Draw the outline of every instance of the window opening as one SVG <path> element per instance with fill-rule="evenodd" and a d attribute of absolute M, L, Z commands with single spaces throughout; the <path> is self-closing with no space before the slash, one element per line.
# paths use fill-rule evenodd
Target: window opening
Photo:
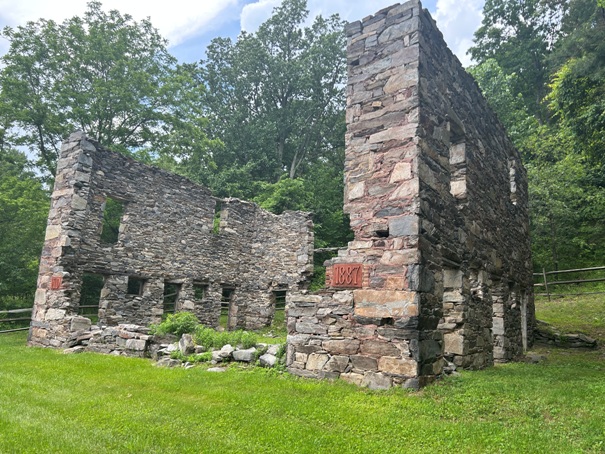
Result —
<path fill-rule="evenodd" d="M 509 178 L 510 194 L 510 198 L 511 202 L 515 205 L 517 204 L 517 194 L 516 171 L 516 164 L 515 159 L 509 158 L 508 162 Z"/>
<path fill-rule="evenodd" d="M 227 286 L 223 286 L 221 296 L 221 308 L 219 322 L 219 326 L 226 330 L 230 329 L 232 325 L 232 312 L 233 310 L 232 305 L 235 288 Z"/>
<path fill-rule="evenodd" d="M 164 314 L 173 313 L 177 312 L 177 304 L 182 284 L 176 283 L 164 282 L 163 303 L 163 310 Z"/>
<path fill-rule="evenodd" d="M 449 121 L 450 139 L 449 153 L 450 177 L 450 192 L 456 199 L 465 199 L 467 195 L 466 174 L 467 170 L 466 157 L 466 150 L 465 135 L 463 126 L 455 121 Z"/>
<path fill-rule="evenodd" d="M 222 205 L 221 203 L 218 199 L 215 204 L 213 223 L 213 227 L 212 232 L 215 234 L 219 234 L 220 232 L 221 223 Z"/>
<path fill-rule="evenodd" d="M 89 318 L 93 322 L 98 322 L 98 317 L 99 305 L 101 297 L 101 293 L 105 283 L 105 279 L 103 275 L 91 273 L 84 273 L 82 279 L 82 284 L 80 294 L 80 302 L 77 314 Z"/>
<path fill-rule="evenodd" d="M 206 297 L 208 292 L 209 286 L 207 283 L 195 283 L 194 281 L 193 286 L 194 298 L 197 300 L 201 300 L 205 298 Z"/>
<path fill-rule="evenodd" d="M 375 230 L 375 236 L 381 238 L 388 238 L 389 236 L 389 230 L 388 226 L 384 226 L 386 227 Z"/>
<path fill-rule="evenodd" d="M 145 279 L 129 276 L 127 286 L 127 295 L 137 295 L 139 296 L 143 294 L 144 286 L 146 281 Z"/>
<path fill-rule="evenodd" d="M 116 244 L 118 240 L 122 218 L 124 213 L 124 203 L 108 196 L 102 208 L 103 210 L 103 220 L 101 234 L 101 242 L 108 244 Z"/>
<path fill-rule="evenodd" d="M 272 323 L 273 327 L 277 328 L 281 327 L 285 327 L 285 311 L 287 290 L 283 289 L 275 290 L 272 293 L 274 301 L 275 310 Z"/>

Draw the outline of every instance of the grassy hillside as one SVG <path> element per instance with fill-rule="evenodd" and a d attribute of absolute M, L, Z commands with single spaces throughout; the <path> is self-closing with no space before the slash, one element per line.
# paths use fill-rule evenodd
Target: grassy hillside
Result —
<path fill-rule="evenodd" d="M 537 318 L 553 325 L 564 332 L 573 333 L 581 333 L 592 337 L 601 341 L 601 343 L 605 343 L 605 294 L 591 295 L 560 297 L 559 298 L 553 297 L 550 302 L 546 297 L 540 297 L 536 299 L 536 312 Z"/>
<path fill-rule="evenodd" d="M 25 333 L 0 335 L 0 453 L 113 453 L 117 452 L 158 453 L 238 452 L 257 453 L 338 453 L 477 452 L 603 452 L 605 448 L 605 351 L 581 352 L 551 349 L 546 362 L 539 364 L 515 363 L 450 377 L 418 393 L 402 391 L 372 392 L 345 383 L 307 380 L 260 369 L 244 369 L 235 365 L 225 373 L 211 373 L 200 367 L 192 369 L 159 369 L 146 360 L 89 354 L 65 355 L 56 351 L 25 347 Z M 541 319 L 551 309 L 539 306 Z"/>

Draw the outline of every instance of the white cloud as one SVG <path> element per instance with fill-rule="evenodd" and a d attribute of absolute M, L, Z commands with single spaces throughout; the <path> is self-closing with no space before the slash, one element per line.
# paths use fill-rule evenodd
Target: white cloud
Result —
<path fill-rule="evenodd" d="M 471 65 L 471 60 L 470 56 L 466 55 L 466 51 L 471 47 L 474 32 L 480 25 L 483 17 L 482 12 L 484 0 L 437 0 L 436 11 L 433 15 L 449 47 L 465 67 Z"/>
<path fill-rule="evenodd" d="M 484 0 L 436 0 L 436 10 L 431 12 L 449 47 L 458 57 L 464 66 L 470 65 L 471 61 L 466 52 L 472 44 L 473 33 L 481 23 Z M 375 0 L 371 1 L 363 0 L 307 0 L 311 18 L 321 13 L 323 17 L 338 13 L 342 19 L 349 21 L 359 20 L 393 4 L 396 0 Z M 241 18 L 241 28 L 252 33 L 257 30 L 258 26 L 270 17 L 274 7 L 280 4 L 282 0 L 258 0 L 243 7 Z"/>
<path fill-rule="evenodd" d="M 123 14 L 130 14 L 136 21 L 150 16 L 152 23 L 164 37 L 168 38 L 171 46 L 175 46 L 189 38 L 199 34 L 205 29 L 211 28 L 215 29 L 222 24 L 222 14 L 239 6 L 239 0 L 127 0 L 102 0 L 104 10 L 117 9 Z M 8 25 L 13 26 L 22 25 L 29 21 L 34 21 L 40 18 L 51 19 L 59 22 L 70 17 L 83 14 L 88 0 L 22 0 L 18 2 L 11 0 L 0 0 L 0 26 Z"/>
<path fill-rule="evenodd" d="M 242 10 L 240 18 L 240 23 L 242 31 L 252 32 L 256 31 L 260 25 L 264 22 L 271 16 L 273 9 L 281 3 L 281 0 L 258 0 L 257 2 L 245 5 Z"/>
<path fill-rule="evenodd" d="M 307 8 L 310 12 L 310 17 L 314 17 L 320 15 L 327 17 L 333 14 L 338 13 L 343 20 L 352 21 L 360 19 L 394 3 L 394 0 L 376 0 L 369 2 L 366 0 L 308 0 Z M 259 26 L 271 16 L 273 8 L 281 4 L 281 0 L 257 0 L 256 2 L 245 5 L 242 11 L 241 18 L 241 28 L 249 32 L 253 32 L 257 30 Z"/>
<path fill-rule="evenodd" d="M 192 38 L 211 31 L 218 36 L 224 35 L 223 28 L 238 17 L 242 29 L 251 32 L 256 31 L 259 25 L 270 17 L 274 8 L 280 4 L 280 0 L 107 0 L 102 0 L 104 10 L 117 9 L 121 12 L 130 14 L 137 20 L 150 16 L 151 21 L 170 42 L 171 48 Z M 425 5 L 431 9 L 432 5 L 437 5 L 432 13 L 449 46 L 465 66 L 470 64 L 470 58 L 465 53 L 472 43 L 473 32 L 480 25 L 484 0 L 426 0 Z M 59 21 L 75 15 L 83 15 L 88 0 L 0 0 L 0 27 L 5 25 L 16 26 L 31 20 L 37 20 L 42 17 Z M 337 13 L 345 20 L 350 21 L 358 20 L 394 3 L 397 0 L 307 0 L 311 18 L 317 15 L 327 16 Z M 7 50 L 7 43 L 0 38 L 0 56 Z"/>

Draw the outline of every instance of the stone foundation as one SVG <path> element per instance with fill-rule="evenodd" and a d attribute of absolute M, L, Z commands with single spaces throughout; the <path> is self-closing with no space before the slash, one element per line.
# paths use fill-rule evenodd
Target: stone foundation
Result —
<path fill-rule="evenodd" d="M 293 334 L 288 336 L 287 364 L 289 372 L 297 375 L 314 378 L 341 378 L 356 384 L 376 389 L 388 388 L 394 385 L 416 388 L 431 381 L 442 366 L 440 345 L 436 340 L 424 338 L 418 330 L 418 317 L 414 316 L 396 321 L 392 318 L 373 319 L 358 315 L 354 303 L 354 292 L 350 290 L 325 291 L 314 294 L 296 293 L 288 297 L 288 331 Z"/>

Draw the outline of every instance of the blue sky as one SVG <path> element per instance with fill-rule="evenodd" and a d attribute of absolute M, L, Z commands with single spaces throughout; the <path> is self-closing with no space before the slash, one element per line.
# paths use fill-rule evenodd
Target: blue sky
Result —
<path fill-rule="evenodd" d="M 170 42 L 170 51 L 182 62 L 193 62 L 203 57 L 205 49 L 211 39 L 219 36 L 236 38 L 242 29 L 252 32 L 271 15 L 272 9 L 280 4 L 281 0 L 109 0 L 102 0 L 104 9 L 117 9 L 138 19 L 149 17 L 154 25 Z M 471 63 L 465 52 L 471 44 L 474 30 L 479 26 L 484 0 L 427 0 L 422 3 L 433 15 L 449 46 L 465 66 Z M 83 14 L 86 7 L 86 0 L 0 0 L 0 27 L 21 25 L 29 21 L 43 18 L 61 21 L 71 16 Z M 390 0 L 307 0 L 311 16 L 321 14 L 325 16 L 337 13 L 345 20 L 355 21 L 397 2 Z M 0 56 L 8 47 L 8 42 L 0 37 Z"/>

